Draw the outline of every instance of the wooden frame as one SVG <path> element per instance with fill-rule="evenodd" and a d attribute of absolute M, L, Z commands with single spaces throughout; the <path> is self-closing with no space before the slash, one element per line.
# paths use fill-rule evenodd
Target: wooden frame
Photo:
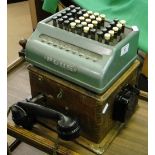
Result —
<path fill-rule="evenodd" d="M 29 0 L 29 5 L 31 17 L 32 25 L 33 29 L 35 29 L 38 21 L 37 22 L 36 8 L 35 4 L 35 0 Z"/>
<path fill-rule="evenodd" d="M 142 74 L 144 74 L 148 79 L 148 54 L 146 54 L 144 58 L 144 63 L 142 69 Z"/>
<path fill-rule="evenodd" d="M 120 131 L 124 126 L 124 124 L 122 124 L 118 123 L 107 135 L 100 144 L 96 144 L 82 137 L 80 137 L 74 141 L 66 142 L 63 141 L 58 139 L 58 146 L 57 143 L 57 135 L 55 132 L 44 127 L 39 124 L 39 128 L 35 128 L 31 131 L 29 131 L 20 127 L 15 126 L 14 124 L 8 123 L 7 126 L 7 131 L 9 135 L 14 137 L 21 141 L 26 143 L 30 145 L 35 147 L 40 150 L 50 154 L 53 152 L 55 152 L 59 155 L 67 155 L 65 154 L 74 155 L 79 155 L 79 153 L 78 152 L 80 152 L 80 154 L 99 154 L 103 154 L 108 148 Z M 48 133 L 49 134 L 43 134 L 43 132 Z M 76 152 L 75 149 L 79 150 Z M 42 133 L 41 131 L 42 129 L 43 131 Z"/>

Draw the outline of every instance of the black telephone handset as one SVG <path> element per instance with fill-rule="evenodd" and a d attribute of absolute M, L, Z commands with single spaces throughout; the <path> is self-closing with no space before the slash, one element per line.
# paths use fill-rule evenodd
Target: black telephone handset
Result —
<path fill-rule="evenodd" d="M 78 121 L 77 120 L 65 115 L 62 113 L 57 111 L 32 102 L 34 100 L 27 101 L 29 100 L 24 100 L 26 101 L 22 101 L 18 102 L 11 107 L 12 117 L 12 119 L 16 125 L 19 125 L 26 129 L 32 129 L 33 126 L 36 121 L 36 118 L 37 116 L 57 120 L 57 129 L 58 135 L 61 139 L 66 140 L 72 140 L 80 136 L 80 126 Z"/>

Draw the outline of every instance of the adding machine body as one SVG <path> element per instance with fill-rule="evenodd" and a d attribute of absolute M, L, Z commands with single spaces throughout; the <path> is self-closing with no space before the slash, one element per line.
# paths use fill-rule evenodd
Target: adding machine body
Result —
<path fill-rule="evenodd" d="M 106 91 L 129 67 L 133 63 L 137 56 L 137 51 L 139 32 L 136 27 L 129 28 L 125 27 L 125 36 L 123 39 L 113 46 L 104 44 L 99 42 L 79 35 L 59 28 L 52 25 L 52 18 L 58 14 L 56 14 L 38 23 L 36 30 L 32 34 L 32 35 L 28 40 L 26 46 L 26 60 L 38 67 L 51 73 L 81 86 L 87 89 L 96 93 L 102 93 Z"/>

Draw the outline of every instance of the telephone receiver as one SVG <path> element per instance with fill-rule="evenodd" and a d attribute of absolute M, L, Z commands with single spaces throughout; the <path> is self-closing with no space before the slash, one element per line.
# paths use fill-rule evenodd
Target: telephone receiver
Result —
<path fill-rule="evenodd" d="M 36 121 L 36 116 L 50 119 L 54 120 L 53 119 L 57 121 L 57 130 L 58 136 L 62 139 L 67 141 L 72 140 L 80 136 L 80 126 L 78 121 L 76 118 L 72 118 L 68 116 L 67 116 L 60 112 L 43 106 L 33 102 L 39 98 L 40 97 L 36 97 L 35 99 L 20 101 L 14 104 L 11 108 L 12 115 L 12 119 L 16 125 L 22 126 L 22 127 L 26 129 L 31 130 Z M 43 98 L 43 95 L 42 96 Z"/>

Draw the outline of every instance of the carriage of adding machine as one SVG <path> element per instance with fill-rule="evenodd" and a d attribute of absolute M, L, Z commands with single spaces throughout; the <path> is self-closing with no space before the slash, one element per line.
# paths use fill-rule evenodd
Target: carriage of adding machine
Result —
<path fill-rule="evenodd" d="M 134 112 L 137 106 L 139 91 L 136 86 L 138 78 L 139 68 L 140 63 L 137 59 L 137 55 L 139 32 L 137 26 L 130 27 L 126 25 L 126 21 L 116 19 L 108 20 L 105 15 L 90 11 L 71 5 L 63 10 L 39 22 L 35 30 L 28 40 L 20 41 L 20 44 L 23 48 L 19 55 L 25 58 L 30 64 L 28 67 L 31 91 L 32 97 L 16 103 L 11 107 L 12 117 L 15 124 L 29 130 L 31 130 L 36 121 L 43 118 L 51 121 L 44 121 L 43 123 L 57 131 L 59 137 L 64 140 L 71 141 L 81 136 L 95 143 L 100 143 L 108 133 L 118 122 L 121 124 L 127 122 Z"/>

